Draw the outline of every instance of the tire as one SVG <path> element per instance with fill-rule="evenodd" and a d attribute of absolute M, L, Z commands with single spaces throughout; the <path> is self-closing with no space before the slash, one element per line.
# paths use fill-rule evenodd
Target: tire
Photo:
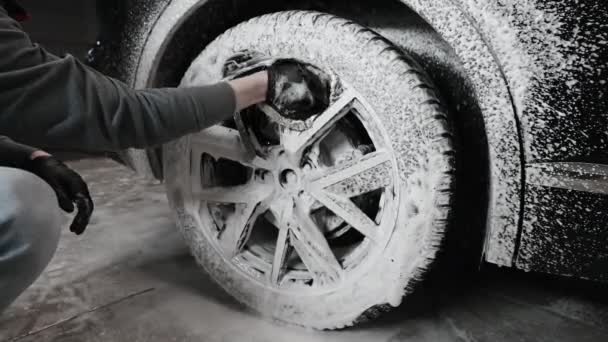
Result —
<path fill-rule="evenodd" d="M 311 285 L 300 285 L 295 289 L 267 285 L 264 271 L 250 272 L 233 256 L 228 257 L 218 245 L 212 220 L 202 218 L 212 216 L 209 201 L 202 205 L 194 190 L 192 174 L 200 176 L 200 170 L 193 173 L 193 167 L 202 163 L 197 159 L 193 164 L 193 151 L 206 132 L 186 137 L 166 145 L 163 151 L 167 193 L 177 224 L 198 263 L 232 296 L 265 316 L 297 325 L 319 329 L 342 328 L 373 317 L 388 308 L 398 306 L 403 298 L 424 275 L 434 259 L 449 224 L 454 180 L 454 153 L 449 119 L 426 75 L 416 62 L 372 31 L 349 21 L 330 15 L 316 12 L 290 11 L 261 16 L 232 28 L 209 45 L 194 62 L 184 77 L 181 85 L 188 86 L 220 81 L 223 62 L 241 49 L 255 50 L 271 56 L 290 56 L 312 63 L 325 70 L 330 70 L 360 95 L 372 118 L 363 117 L 362 121 L 372 126 L 370 135 L 383 137 L 391 161 L 381 165 L 390 171 L 391 182 L 382 192 L 384 206 L 381 218 L 376 218 L 382 228 L 383 243 L 371 242 L 357 266 L 345 271 L 335 283 L 321 281 L 310 267 L 307 274 L 314 278 Z M 288 230 L 288 243 L 296 240 L 294 230 Z M 360 245 L 369 240 L 364 237 Z"/>

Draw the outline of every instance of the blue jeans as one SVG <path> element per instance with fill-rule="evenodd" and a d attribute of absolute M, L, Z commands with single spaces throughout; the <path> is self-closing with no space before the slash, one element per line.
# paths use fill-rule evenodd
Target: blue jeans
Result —
<path fill-rule="evenodd" d="M 28 287 L 37 279 L 52 258 L 57 248 L 63 219 L 54 192 L 44 181 L 30 173 L 15 169 L 0 167 L 0 313 L 5 309 Z"/>

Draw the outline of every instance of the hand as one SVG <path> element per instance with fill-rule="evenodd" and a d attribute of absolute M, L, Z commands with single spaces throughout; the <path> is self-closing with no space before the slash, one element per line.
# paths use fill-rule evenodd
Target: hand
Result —
<path fill-rule="evenodd" d="M 276 59 L 266 58 L 254 52 L 241 51 L 228 60 L 224 65 L 224 76 L 237 81 L 260 74 L 260 71 L 267 71 L 266 92 L 265 101 L 274 107 L 280 115 L 286 118 L 296 120 L 305 120 L 312 116 L 322 112 L 329 106 L 330 88 L 329 76 L 321 70 L 310 64 L 293 59 Z"/>
<path fill-rule="evenodd" d="M 239 112 L 256 104 L 266 101 L 268 85 L 268 73 L 265 71 L 261 71 L 253 74 L 229 81 L 229 83 L 234 91 L 236 102 L 236 111 Z"/>
<path fill-rule="evenodd" d="M 70 227 L 70 231 L 78 235 L 82 234 L 85 230 L 88 224 L 94 208 L 94 205 L 89 193 L 88 187 L 81 176 L 64 164 L 64 163 L 42 151 L 37 151 L 32 154 L 31 158 L 26 164 L 24 168 L 28 171 L 36 175 L 48 183 L 57 195 L 59 207 L 68 213 L 73 213 L 76 204 L 78 211 Z"/>

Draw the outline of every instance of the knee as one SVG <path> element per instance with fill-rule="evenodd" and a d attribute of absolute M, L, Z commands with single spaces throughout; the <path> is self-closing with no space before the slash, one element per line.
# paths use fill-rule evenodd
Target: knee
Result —
<path fill-rule="evenodd" d="M 4 235 L 1 240 L 5 241 L 20 254 L 20 264 L 36 276 L 45 268 L 53 256 L 57 248 L 62 224 L 63 216 L 58 208 L 56 196 L 50 186 L 33 174 L 16 169 L 0 168 L 0 223 L 2 227 L 0 234 Z"/>

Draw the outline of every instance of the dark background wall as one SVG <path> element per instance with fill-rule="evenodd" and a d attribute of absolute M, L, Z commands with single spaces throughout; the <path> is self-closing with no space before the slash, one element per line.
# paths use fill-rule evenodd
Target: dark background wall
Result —
<path fill-rule="evenodd" d="M 51 52 L 60 56 L 70 54 L 82 59 L 86 56 L 86 53 L 95 41 L 97 37 L 97 26 L 95 0 L 20 0 L 20 4 L 31 14 L 32 20 L 22 23 L 24 30 L 29 33 L 33 41 L 38 43 Z M 49 151 L 63 159 L 78 159 L 92 154 L 82 153 L 75 149 L 70 151 L 63 151 L 51 150 Z M 95 156 L 115 156 L 104 153 L 105 154 L 95 154 Z"/>
<path fill-rule="evenodd" d="M 59 55 L 69 53 L 80 58 L 84 56 L 89 47 L 94 43 L 96 38 L 97 24 L 95 12 L 95 0 L 20 0 L 21 5 L 26 8 L 32 16 L 32 20 L 23 24 L 24 28 L 31 36 L 33 40 L 39 43 L 52 52 Z"/>

